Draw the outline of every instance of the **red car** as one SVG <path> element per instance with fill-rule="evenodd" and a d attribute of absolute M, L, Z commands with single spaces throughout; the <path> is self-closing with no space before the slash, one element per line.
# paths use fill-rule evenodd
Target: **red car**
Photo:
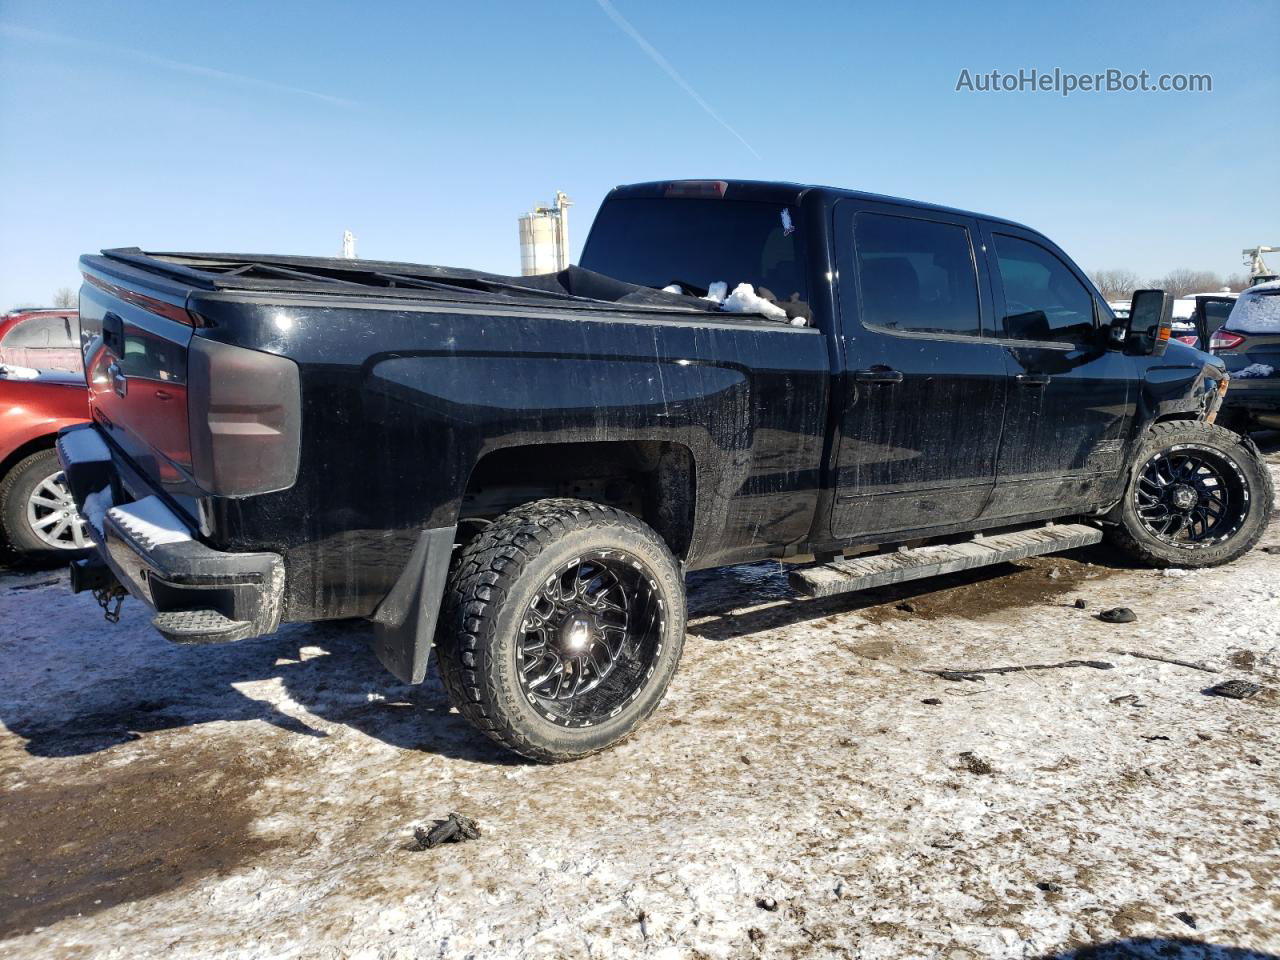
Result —
<path fill-rule="evenodd" d="M 85 381 L 80 373 L 37 370 L 23 367 L 0 365 L 0 530 L 10 546 L 20 551 L 80 550 L 92 544 L 67 487 L 53 445 L 60 428 L 89 420 Z"/>
<path fill-rule="evenodd" d="M 33 308 L 12 311 L 0 317 L 0 364 L 54 371 L 78 372 L 83 368 L 80 350 L 78 310 L 71 308 Z"/>

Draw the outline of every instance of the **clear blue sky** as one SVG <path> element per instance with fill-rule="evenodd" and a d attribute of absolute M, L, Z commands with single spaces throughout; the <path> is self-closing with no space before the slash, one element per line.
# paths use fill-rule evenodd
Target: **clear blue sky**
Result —
<path fill-rule="evenodd" d="M 1235 273 L 1244 245 L 1280 242 L 1280 56 L 1276 49 L 1277 3 L 1037 3 L 649 2 L 612 0 L 633 36 L 595 0 L 441 3 L 223 2 L 206 4 L 0 0 L 0 306 L 49 300 L 57 287 L 77 285 L 76 256 L 106 246 L 334 255 L 345 227 L 356 232 L 360 256 L 518 271 L 516 217 L 560 188 L 570 193 L 575 257 L 602 196 L 616 183 L 674 177 L 741 177 L 830 183 L 1011 216 L 1045 231 L 1086 267 L 1127 267 L 1152 276 L 1180 266 Z M 1022 68 L 1210 73 L 1215 87 L 1209 94 L 973 94 L 953 91 L 960 71 Z M 680 75 L 682 87 L 642 45 L 645 41 Z"/>

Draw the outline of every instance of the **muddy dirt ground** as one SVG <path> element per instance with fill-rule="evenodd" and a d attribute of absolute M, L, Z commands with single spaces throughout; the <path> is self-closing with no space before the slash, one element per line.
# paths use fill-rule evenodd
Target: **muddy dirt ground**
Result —
<path fill-rule="evenodd" d="M 70 596 L 60 569 L 7 562 L 0 588 L 0 957 L 789 957 L 1266 957 L 1280 948 L 1280 519 L 1257 551 L 1232 567 L 1198 572 L 1138 570 L 1102 547 L 824 602 L 794 599 L 777 564 L 755 564 L 690 577 L 690 634 L 677 680 L 656 716 L 620 748 L 567 766 L 536 767 L 499 751 L 451 712 L 438 679 L 415 688 L 397 683 L 375 663 L 360 624 L 297 625 L 267 639 L 208 649 L 171 647 L 152 632 L 138 603 L 126 603 L 119 626 L 107 625 L 91 599 Z M 413 830 L 453 811 L 476 818 L 482 839 L 423 852 L 412 848 Z M 1052 663 L 1073 659 L 1110 663 L 946 681 L 926 670 Z M 1265 692 L 1242 702 L 1205 694 L 1209 686 L 1232 677 L 1263 684 Z M 1136 624 L 1103 624 L 1094 614 L 1117 604 L 1136 610 Z M 1280 440 L 1261 436 L 1279 478 Z M 1134 652 L 1186 661 L 1184 666 L 1130 655 Z"/>

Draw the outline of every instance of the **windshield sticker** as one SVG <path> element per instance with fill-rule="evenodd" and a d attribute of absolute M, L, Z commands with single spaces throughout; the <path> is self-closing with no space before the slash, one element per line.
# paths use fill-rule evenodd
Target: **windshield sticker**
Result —
<path fill-rule="evenodd" d="M 794 232 L 795 228 L 793 224 L 789 208 L 784 208 L 781 212 L 781 221 L 783 228 L 783 236 L 789 236 Z"/>

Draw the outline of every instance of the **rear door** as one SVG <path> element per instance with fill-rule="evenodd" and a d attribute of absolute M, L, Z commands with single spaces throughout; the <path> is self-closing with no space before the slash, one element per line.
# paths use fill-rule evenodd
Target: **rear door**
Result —
<path fill-rule="evenodd" d="M 991 496 L 1006 399 L 1006 370 L 1002 347 L 990 338 L 993 313 L 986 269 L 977 246 L 977 225 L 971 218 L 896 204 L 847 199 L 837 202 L 834 213 L 843 370 L 833 383 L 833 402 L 843 403 L 835 456 L 835 496 L 831 524 L 833 536 L 843 539 L 902 533 L 967 523 L 980 515 Z"/>
<path fill-rule="evenodd" d="M 1035 514 L 1064 514 L 1090 506 L 1120 469 L 1136 396 L 1136 366 L 1131 357 L 1107 349 L 1101 303 L 1079 270 L 1059 250 L 1038 234 L 1011 225 L 983 222 L 983 242 L 992 276 L 1000 331 L 1011 367 L 1010 395 L 1000 447 L 996 491 L 984 517 L 994 519 Z"/>

